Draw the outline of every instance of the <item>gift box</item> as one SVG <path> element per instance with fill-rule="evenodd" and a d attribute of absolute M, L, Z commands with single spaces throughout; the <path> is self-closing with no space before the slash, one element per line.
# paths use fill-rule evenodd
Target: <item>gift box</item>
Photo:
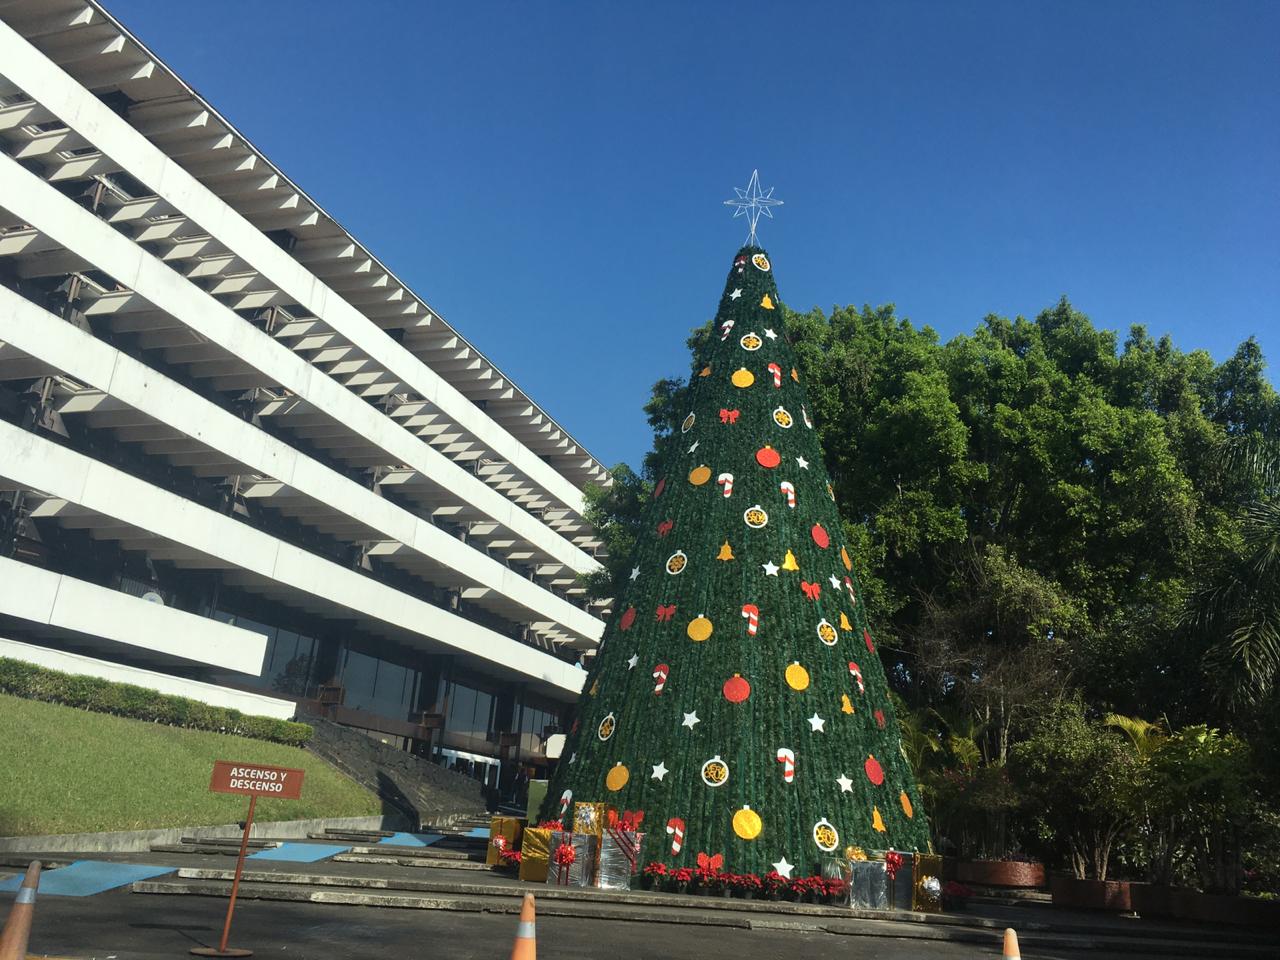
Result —
<path fill-rule="evenodd" d="M 549 845 L 550 859 L 546 882 L 553 885 L 588 887 L 594 885 L 598 861 L 599 842 L 600 838 L 593 834 L 552 831 Z"/>
<path fill-rule="evenodd" d="M 912 872 L 913 882 L 911 909 L 916 911 L 930 913 L 942 912 L 942 899 L 941 892 L 943 863 L 941 855 L 915 853 Z"/>
<path fill-rule="evenodd" d="M 489 842 L 486 855 L 486 864 L 493 865 L 501 863 L 501 850 L 506 849 L 513 850 L 519 848 L 524 821 L 520 818 L 506 817 L 492 817 L 490 823 Z"/>
<path fill-rule="evenodd" d="M 632 876 L 637 873 L 640 853 L 645 833 L 606 827 L 601 839 L 596 886 L 603 889 L 630 890 Z"/>
<path fill-rule="evenodd" d="M 590 834 L 598 837 L 602 834 L 606 819 L 606 807 L 604 803 L 579 801 L 574 804 L 573 829 L 574 833 Z"/>
<path fill-rule="evenodd" d="M 880 860 L 849 860 L 848 867 L 849 905 L 856 909 L 883 910 L 889 908 L 889 885 L 885 862 Z"/>
<path fill-rule="evenodd" d="M 546 881 L 550 862 L 552 829 L 527 828 L 523 831 L 519 880 L 540 883 Z"/>
<path fill-rule="evenodd" d="M 884 853 L 886 872 L 888 904 L 889 909 L 909 910 L 913 907 L 914 873 L 914 856 L 909 853 L 904 854 L 890 850 Z M 893 858 L 893 863 L 888 862 Z"/>
<path fill-rule="evenodd" d="M 526 815 L 528 823 L 536 823 L 538 813 L 544 803 L 548 789 L 548 780 L 529 780 L 527 791 Z"/>

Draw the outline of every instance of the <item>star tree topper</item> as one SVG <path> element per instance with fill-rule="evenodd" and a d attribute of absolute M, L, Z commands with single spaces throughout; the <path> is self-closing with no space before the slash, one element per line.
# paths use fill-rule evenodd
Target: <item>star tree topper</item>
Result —
<path fill-rule="evenodd" d="M 737 198 L 724 201 L 725 205 L 736 207 L 733 217 L 747 216 L 749 220 L 750 230 L 746 241 L 747 245 L 755 245 L 757 221 L 761 215 L 773 219 L 772 207 L 782 205 L 784 201 L 772 199 L 774 187 L 762 192 L 759 183 L 758 170 L 754 170 L 746 189 L 734 188 Z"/>

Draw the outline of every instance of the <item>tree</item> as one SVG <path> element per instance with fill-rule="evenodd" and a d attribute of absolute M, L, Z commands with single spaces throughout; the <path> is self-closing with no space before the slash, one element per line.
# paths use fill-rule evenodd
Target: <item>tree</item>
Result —
<path fill-rule="evenodd" d="M 652 488 L 600 648 L 588 675 L 563 759 L 554 776 L 544 814 L 555 813 L 564 796 L 644 810 L 650 827 L 648 856 L 690 863 L 697 852 L 724 854 L 726 869 L 759 871 L 815 868 L 821 856 L 850 846 L 926 848 L 928 831 L 913 773 L 900 748 L 899 732 L 855 568 L 865 560 L 846 538 L 767 255 L 757 247 L 746 247 L 735 257 L 712 330 L 694 336 L 694 375 L 688 388 L 665 381 L 650 411 L 658 429 Z M 664 830 L 669 825 L 683 834 L 675 848 Z"/>
<path fill-rule="evenodd" d="M 1094 879 L 1106 880 L 1113 847 L 1133 822 L 1133 802 L 1140 784 L 1140 767 L 1135 752 L 1122 736 L 1088 719 L 1080 701 L 1060 702 L 1036 722 L 1030 735 L 1013 749 L 1011 770 L 1030 800 L 1029 807 L 1048 847 L 1064 846 L 1076 877 L 1083 879 L 1092 873 Z"/>

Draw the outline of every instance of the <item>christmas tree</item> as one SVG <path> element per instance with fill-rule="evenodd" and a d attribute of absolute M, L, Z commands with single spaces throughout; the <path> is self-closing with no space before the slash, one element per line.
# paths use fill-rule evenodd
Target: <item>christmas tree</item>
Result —
<path fill-rule="evenodd" d="M 544 816 L 572 815 L 571 798 L 645 812 L 645 859 L 692 866 L 698 853 L 723 854 L 724 869 L 735 872 L 815 872 L 821 858 L 849 848 L 927 850 L 928 831 L 911 768 L 902 752 L 883 669 L 864 613 L 855 558 L 850 552 L 783 318 L 770 260 L 763 249 L 749 244 L 735 255 L 711 334 L 695 358 L 690 407 L 661 466 L 629 574 L 586 680 L 577 716 L 549 792 Z"/>

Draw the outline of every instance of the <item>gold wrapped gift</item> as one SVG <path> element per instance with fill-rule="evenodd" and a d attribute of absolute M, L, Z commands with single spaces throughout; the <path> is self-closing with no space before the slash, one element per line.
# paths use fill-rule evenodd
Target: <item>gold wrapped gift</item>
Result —
<path fill-rule="evenodd" d="M 549 866 L 551 838 L 553 831 L 549 829 L 527 828 L 523 832 L 522 856 L 519 871 L 519 880 L 541 883 L 546 883 Z"/>
<path fill-rule="evenodd" d="M 521 818 L 507 817 L 492 817 L 490 823 L 490 831 L 485 864 L 494 865 L 501 862 L 500 847 L 493 842 L 499 837 L 503 838 L 505 848 L 511 850 L 519 849 L 522 830 L 525 821 Z"/>
<path fill-rule="evenodd" d="M 913 871 L 912 910 L 921 912 L 932 913 L 942 912 L 941 892 L 942 860 L 941 855 L 916 853 L 914 857 Z"/>
<path fill-rule="evenodd" d="M 573 833 L 589 834 L 599 838 L 602 834 L 606 819 L 606 804 L 598 802 L 584 802 L 580 801 L 575 803 L 574 808 Z"/>

